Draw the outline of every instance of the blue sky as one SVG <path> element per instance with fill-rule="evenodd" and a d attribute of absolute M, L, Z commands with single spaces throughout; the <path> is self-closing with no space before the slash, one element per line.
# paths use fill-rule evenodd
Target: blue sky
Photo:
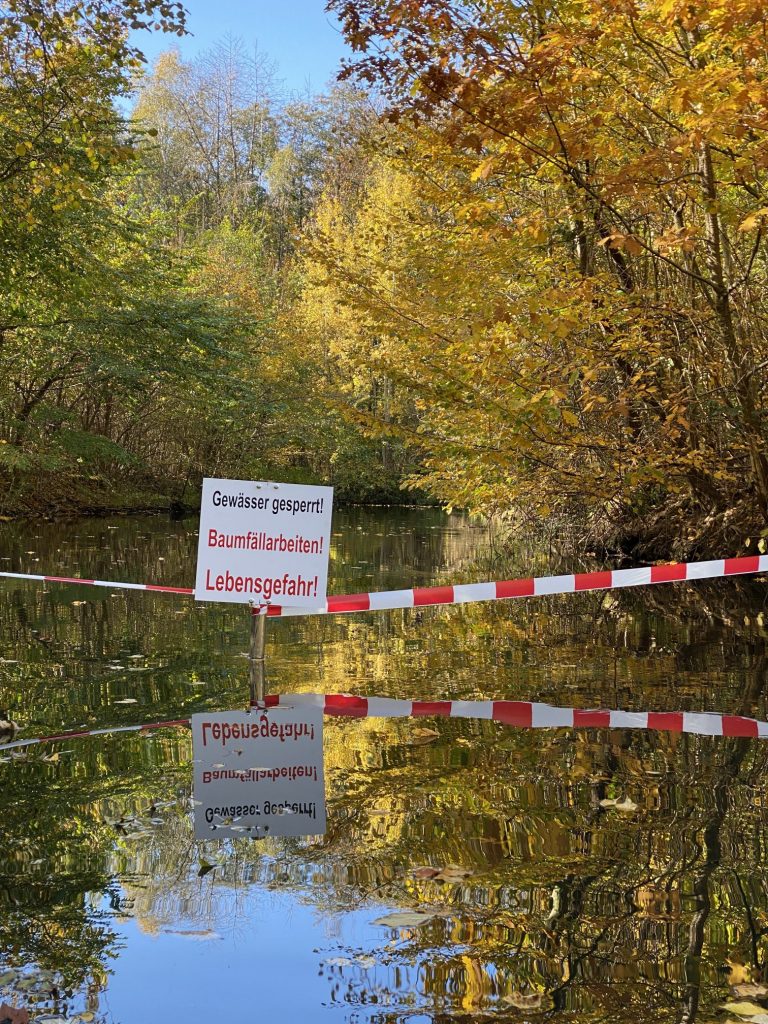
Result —
<path fill-rule="evenodd" d="M 277 66 L 276 75 L 288 93 L 320 92 L 334 76 L 342 56 L 349 52 L 343 41 L 334 17 L 324 12 L 325 0 L 183 0 L 188 13 L 187 26 L 191 35 L 182 38 L 157 32 L 132 32 L 132 42 L 140 47 L 150 62 L 162 51 L 177 46 L 186 60 L 229 36 L 241 38 L 249 48 L 257 44 L 259 50 L 272 58 Z"/>

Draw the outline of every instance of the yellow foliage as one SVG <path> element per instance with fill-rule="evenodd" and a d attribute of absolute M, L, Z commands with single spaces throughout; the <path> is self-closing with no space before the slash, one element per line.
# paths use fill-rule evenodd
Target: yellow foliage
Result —
<path fill-rule="evenodd" d="M 762 39 L 768 2 L 719 2 L 696 6 L 677 0 L 558 0 L 545 11 L 535 2 L 485 4 L 481 15 L 458 14 L 449 2 L 382 8 L 371 0 L 335 0 L 334 8 L 374 20 L 388 41 L 386 61 L 368 54 L 361 38 L 360 76 L 381 81 L 392 102 L 396 123 L 378 145 L 366 191 L 354 209 L 323 205 L 306 249 L 312 270 L 303 308 L 316 309 L 321 289 L 326 331 L 336 337 L 336 353 L 355 373 L 385 374 L 411 413 L 386 426 L 410 436 L 425 469 L 412 479 L 452 504 L 487 512 L 514 512 L 522 520 L 556 511 L 623 519 L 670 513 L 670 496 L 682 507 L 724 511 L 740 501 L 753 502 L 758 519 L 768 508 L 768 375 L 765 371 L 768 267 L 761 242 L 765 169 L 768 165 L 768 59 Z M 397 75 L 429 83 L 414 100 Z M 381 416 L 369 415 L 368 429 L 382 430 Z"/>

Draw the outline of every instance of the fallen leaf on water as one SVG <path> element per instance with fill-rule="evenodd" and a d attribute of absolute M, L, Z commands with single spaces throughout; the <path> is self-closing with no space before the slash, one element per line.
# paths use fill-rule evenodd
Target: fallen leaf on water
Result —
<path fill-rule="evenodd" d="M 434 742 L 440 735 L 440 733 L 431 729 L 413 729 L 409 741 L 413 745 L 420 745 Z"/>
<path fill-rule="evenodd" d="M 722 1009 L 740 1016 L 754 1019 L 757 1015 L 762 1015 L 766 1013 L 765 1008 L 755 1003 L 746 1001 L 740 1002 L 730 1002 L 722 1005 Z"/>
<path fill-rule="evenodd" d="M 544 998 L 542 993 L 534 993 L 528 994 L 515 991 L 502 998 L 502 1002 L 506 1003 L 513 1006 L 518 1009 L 527 1010 L 539 1009 L 543 1007 Z"/>
<path fill-rule="evenodd" d="M 735 986 L 753 982 L 752 967 L 736 959 L 726 958 L 726 963 L 728 967 L 728 983 L 735 992 Z"/>
<path fill-rule="evenodd" d="M 607 798 L 600 801 L 600 806 L 604 808 L 613 808 L 621 812 L 628 813 L 633 813 L 638 809 L 638 805 L 637 805 L 627 797 L 622 801 L 615 799 Z"/>
<path fill-rule="evenodd" d="M 17 974 L 15 970 L 9 969 L 0 974 L 0 986 L 5 986 L 10 984 L 16 980 Z"/>
<path fill-rule="evenodd" d="M 392 928 L 409 927 L 417 927 L 425 924 L 434 919 L 435 915 L 430 913 L 417 911 L 396 912 L 385 916 L 374 921 L 372 924 Z"/>
<path fill-rule="evenodd" d="M 420 880 L 426 880 L 431 879 L 440 874 L 440 869 L 424 866 L 413 869 L 410 873 L 413 877 Z"/>
<path fill-rule="evenodd" d="M 30 1020 L 28 1010 L 21 1008 L 15 1008 L 11 1007 L 4 1002 L 0 1007 L 0 1020 L 6 1021 L 10 1021 L 10 1024 L 29 1024 Z"/>
<path fill-rule="evenodd" d="M 472 875 L 473 872 L 456 865 L 447 865 L 435 876 L 435 880 L 455 884 L 465 880 Z"/>
<path fill-rule="evenodd" d="M 764 984 L 752 983 L 733 984 L 733 994 L 740 997 L 755 997 L 759 998 L 768 996 L 768 986 Z"/>

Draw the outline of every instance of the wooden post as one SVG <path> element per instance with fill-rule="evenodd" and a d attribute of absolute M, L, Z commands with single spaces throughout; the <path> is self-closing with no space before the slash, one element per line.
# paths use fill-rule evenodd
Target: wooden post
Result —
<path fill-rule="evenodd" d="M 250 608 L 251 624 L 249 655 L 249 680 L 251 705 L 264 702 L 265 674 L 265 636 L 266 614 L 256 614 L 253 608 Z"/>

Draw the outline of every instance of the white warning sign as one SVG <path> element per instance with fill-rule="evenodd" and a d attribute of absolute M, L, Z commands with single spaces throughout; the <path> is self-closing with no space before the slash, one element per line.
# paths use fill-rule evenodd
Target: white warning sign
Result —
<path fill-rule="evenodd" d="M 313 607 L 322 605 L 326 597 L 333 496 L 333 488 L 329 487 L 207 478 L 203 482 L 195 593 L 196 600 Z"/>

